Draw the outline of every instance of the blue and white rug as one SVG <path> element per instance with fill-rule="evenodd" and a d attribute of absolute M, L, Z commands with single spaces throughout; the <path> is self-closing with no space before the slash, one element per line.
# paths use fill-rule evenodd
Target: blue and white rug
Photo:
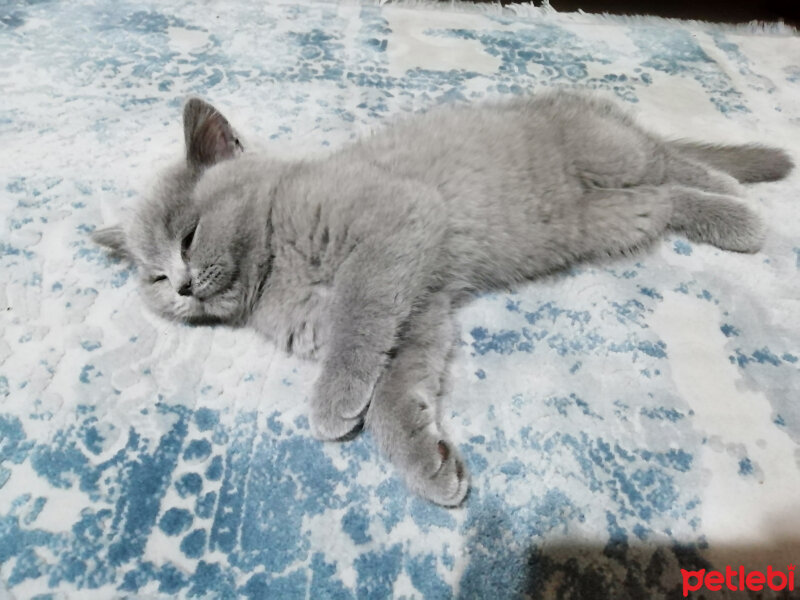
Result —
<path fill-rule="evenodd" d="M 561 84 L 604 90 L 628 104 L 648 126 L 664 134 L 726 142 L 762 141 L 785 148 L 800 160 L 800 38 L 788 28 L 732 28 L 654 19 L 608 19 L 528 7 L 360 6 L 356 4 L 97 0 L 90 2 L 0 2 L 0 215 L 0 596 L 4 598 L 432 598 L 673 598 L 681 594 L 681 569 L 782 568 L 800 559 L 800 174 L 750 191 L 771 228 L 763 253 L 736 255 L 670 237 L 646 255 L 601 266 L 587 266 L 508 293 L 482 297 L 461 312 L 462 343 L 453 365 L 454 389 L 445 401 L 447 425 L 469 461 L 474 487 L 463 509 L 445 510 L 410 496 L 366 435 L 346 444 L 320 443 L 310 437 L 305 404 L 317 367 L 286 356 L 248 331 L 181 327 L 147 313 L 129 267 L 108 259 L 87 237 L 94 227 L 124 218 L 127 204 L 143 193 L 156 167 L 181 152 L 180 107 L 187 95 L 199 95 L 219 105 L 238 128 L 273 152 L 297 156 L 325 152 L 407 110 L 528 93 Z"/>

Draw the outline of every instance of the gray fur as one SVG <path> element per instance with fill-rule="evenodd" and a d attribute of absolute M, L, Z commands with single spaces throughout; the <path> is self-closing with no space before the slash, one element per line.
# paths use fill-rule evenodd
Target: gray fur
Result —
<path fill-rule="evenodd" d="M 734 177 L 747 181 L 771 180 L 787 174 L 792 162 L 779 150 L 753 146 L 723 147 L 664 141 L 640 128 L 612 102 L 559 92 L 530 99 L 460 108 L 446 107 L 406 118 L 323 159 L 294 162 L 243 152 L 235 132 L 217 110 L 200 100 L 189 100 L 184 112 L 186 158 L 162 177 L 154 195 L 142 203 L 126 227 L 98 231 L 94 239 L 138 263 L 145 300 L 158 312 L 170 318 L 194 323 L 219 322 L 253 327 L 288 351 L 322 361 L 322 370 L 311 399 L 311 428 L 321 439 L 340 439 L 365 422 L 383 450 L 419 494 L 443 505 L 459 505 L 468 488 L 465 465 L 443 431 L 436 411 L 454 335 L 453 307 L 473 291 L 502 288 L 560 269 L 582 260 L 625 254 L 647 246 L 671 229 L 693 240 L 740 252 L 757 252 L 765 235 L 759 218 L 740 198 L 745 194 Z"/>
<path fill-rule="evenodd" d="M 781 150 L 754 144 L 735 146 L 726 146 L 693 142 L 681 140 L 671 142 L 672 147 L 679 153 L 689 158 L 703 162 L 713 168 L 729 173 L 741 182 L 750 183 L 780 180 L 788 175 L 793 167 L 793 163 L 787 154 Z"/>

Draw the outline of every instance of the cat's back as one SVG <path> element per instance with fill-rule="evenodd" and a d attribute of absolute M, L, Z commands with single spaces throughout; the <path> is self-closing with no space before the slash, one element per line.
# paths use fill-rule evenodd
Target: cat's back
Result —
<path fill-rule="evenodd" d="M 405 115 L 379 128 L 370 136 L 357 143 L 352 151 L 383 167 L 425 177 L 443 170 L 451 170 L 464 166 L 480 169 L 488 162 L 513 159 L 514 155 L 526 150 L 527 134 L 520 129 L 518 121 L 524 109 L 510 103 L 463 106 L 439 106 L 422 113 Z"/>
<path fill-rule="evenodd" d="M 356 161 L 366 161 L 396 177 L 418 180 L 438 190 L 447 203 L 456 201 L 463 207 L 482 198 L 505 195 L 504 189 L 520 189 L 528 187 L 532 176 L 530 167 L 535 150 L 528 142 L 529 137 L 518 125 L 518 120 L 510 106 L 479 105 L 475 106 L 447 106 L 437 107 L 426 112 L 405 116 L 381 128 L 346 151 Z M 548 132 L 542 130 L 539 137 L 548 138 Z"/>
<path fill-rule="evenodd" d="M 609 144 L 609 137 L 624 135 L 642 136 L 628 115 L 615 104 L 600 98 L 568 92 L 557 91 L 534 96 L 462 106 L 439 106 L 422 113 L 404 116 L 385 126 L 347 150 L 355 159 L 367 161 L 396 175 L 421 180 L 439 189 L 447 200 L 458 200 L 462 206 L 466 196 L 494 197 L 517 193 L 521 190 L 552 189 L 570 185 L 573 157 L 581 153 L 593 154 Z"/>

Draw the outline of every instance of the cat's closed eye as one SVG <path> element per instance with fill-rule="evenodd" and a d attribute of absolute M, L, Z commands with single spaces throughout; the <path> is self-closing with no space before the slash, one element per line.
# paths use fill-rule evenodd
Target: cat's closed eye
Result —
<path fill-rule="evenodd" d="M 151 277 L 150 282 L 153 284 L 163 281 L 167 280 L 167 276 L 163 274 Z"/>
<path fill-rule="evenodd" d="M 192 243 L 197 227 L 195 224 L 183 238 L 181 244 L 181 251 L 184 256 L 185 257 Z"/>

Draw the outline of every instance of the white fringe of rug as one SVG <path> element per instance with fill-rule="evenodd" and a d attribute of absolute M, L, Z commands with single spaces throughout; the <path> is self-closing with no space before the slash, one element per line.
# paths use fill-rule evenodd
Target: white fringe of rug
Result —
<path fill-rule="evenodd" d="M 620 15 L 605 13 L 587 13 L 581 10 L 576 12 L 558 12 L 545 0 L 541 6 L 537 6 L 532 3 L 518 3 L 503 5 L 497 2 L 483 3 L 453 0 L 446 1 L 428 0 L 338 0 L 338 4 L 353 5 L 369 5 L 390 6 L 399 8 L 479 13 L 510 17 L 584 24 L 636 25 L 701 28 L 707 30 L 744 35 L 796 36 L 800 33 L 796 28 L 781 21 L 770 22 L 754 21 L 734 24 L 695 20 L 687 20 L 646 15 Z"/>

